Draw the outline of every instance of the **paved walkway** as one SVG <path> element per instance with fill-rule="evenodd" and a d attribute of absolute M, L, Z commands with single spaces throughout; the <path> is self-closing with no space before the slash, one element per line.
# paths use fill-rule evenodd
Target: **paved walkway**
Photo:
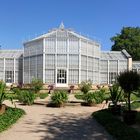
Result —
<path fill-rule="evenodd" d="M 91 113 L 99 109 L 98 107 L 89 107 L 73 106 L 69 106 L 62 108 L 52 108 L 46 107 L 42 105 L 24 106 L 18 105 L 18 107 L 22 108 L 26 111 L 26 115 L 22 118 L 14 125 L 11 128 L 4 132 L 0 134 L 0 140 L 111 140 L 111 138 L 108 134 L 96 121 L 91 118 Z"/>

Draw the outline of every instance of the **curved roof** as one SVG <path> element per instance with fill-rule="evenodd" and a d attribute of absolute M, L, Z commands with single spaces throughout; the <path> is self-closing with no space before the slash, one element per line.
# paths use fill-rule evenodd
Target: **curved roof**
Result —
<path fill-rule="evenodd" d="M 18 58 L 22 56 L 23 52 L 23 50 L 0 50 L 0 58 Z"/>

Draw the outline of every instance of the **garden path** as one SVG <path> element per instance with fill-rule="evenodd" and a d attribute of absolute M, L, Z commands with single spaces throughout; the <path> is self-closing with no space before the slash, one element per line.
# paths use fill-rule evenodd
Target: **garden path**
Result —
<path fill-rule="evenodd" d="M 101 108 L 97 107 L 69 106 L 62 108 L 52 108 L 41 105 L 25 106 L 21 105 L 17 105 L 17 107 L 24 109 L 26 111 L 26 115 L 19 120 L 16 124 L 6 131 L 0 134 L 0 140 L 110 140 L 112 139 L 110 135 L 105 131 L 103 127 L 98 124 L 95 120 L 91 118 L 91 114 L 95 111 L 99 110 Z M 6 103 L 9 104 L 9 102 Z"/>

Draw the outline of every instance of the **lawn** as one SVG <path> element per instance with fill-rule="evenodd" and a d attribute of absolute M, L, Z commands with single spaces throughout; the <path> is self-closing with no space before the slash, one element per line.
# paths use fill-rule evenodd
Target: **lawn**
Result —
<path fill-rule="evenodd" d="M 103 127 L 104 125 L 104 127 L 115 139 L 120 140 L 140 140 L 140 132 L 139 132 L 135 129 L 127 125 L 123 122 L 118 119 L 114 116 L 107 110 L 101 110 L 96 112 L 95 111 L 92 115 L 94 119 L 95 118 Z M 138 114 L 139 118 L 138 116 L 138 121 L 140 121 L 140 113 Z"/>
<path fill-rule="evenodd" d="M 17 120 L 25 114 L 24 110 L 21 109 L 8 107 L 5 113 L 1 115 L 0 116 L 0 132 L 1 132 L 7 129 L 12 125 L 15 123 L 16 123 Z"/>

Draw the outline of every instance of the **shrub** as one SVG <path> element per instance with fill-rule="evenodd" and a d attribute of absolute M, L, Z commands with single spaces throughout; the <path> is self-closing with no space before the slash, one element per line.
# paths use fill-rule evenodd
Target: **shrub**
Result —
<path fill-rule="evenodd" d="M 94 92 L 94 96 L 96 104 L 102 103 L 106 98 L 106 90 L 103 88 L 102 88 L 99 90 Z"/>
<path fill-rule="evenodd" d="M 82 81 L 80 85 L 79 86 L 80 90 L 85 94 L 89 92 L 91 90 L 92 86 L 92 82 L 90 81 Z"/>
<path fill-rule="evenodd" d="M 37 93 L 42 89 L 43 85 L 43 84 L 42 80 L 38 79 L 33 79 L 31 83 L 31 89 L 36 93 Z"/>
<path fill-rule="evenodd" d="M 8 99 L 9 100 L 13 103 L 13 98 L 6 95 L 8 94 L 5 93 L 6 85 L 3 81 L 0 81 L 0 106 L 2 106 L 3 102 Z"/>
<path fill-rule="evenodd" d="M 114 116 L 107 110 L 102 110 L 95 112 L 92 114 L 93 118 L 95 118 L 100 124 L 104 126 L 107 131 L 115 138 L 113 139 L 122 140 L 139 140 L 140 138 L 140 133 L 133 128 L 128 126 L 123 122 L 119 120 Z"/>
<path fill-rule="evenodd" d="M 90 93 L 84 94 L 83 99 L 86 103 L 91 104 L 96 103 L 95 97 L 94 93 L 88 92 Z"/>
<path fill-rule="evenodd" d="M 29 105 L 32 105 L 34 102 L 35 98 L 35 94 L 33 92 L 26 90 L 22 90 L 18 95 L 18 100 L 22 103 Z"/>
<path fill-rule="evenodd" d="M 21 109 L 8 107 L 5 113 L 1 115 L 0 116 L 0 132 L 1 132 L 7 129 L 8 128 L 18 120 L 19 118 L 25 114 L 24 110 Z"/>
<path fill-rule="evenodd" d="M 117 106 L 117 104 L 119 100 L 122 95 L 122 89 L 120 89 L 119 85 L 115 84 L 113 86 L 109 87 L 109 92 L 110 90 L 109 94 L 110 92 L 110 97 L 109 97 L 111 100 L 114 106 Z"/>
<path fill-rule="evenodd" d="M 68 95 L 66 91 L 54 91 L 54 92 L 51 97 L 52 103 L 55 104 L 59 104 L 57 105 L 64 104 L 68 99 Z"/>

